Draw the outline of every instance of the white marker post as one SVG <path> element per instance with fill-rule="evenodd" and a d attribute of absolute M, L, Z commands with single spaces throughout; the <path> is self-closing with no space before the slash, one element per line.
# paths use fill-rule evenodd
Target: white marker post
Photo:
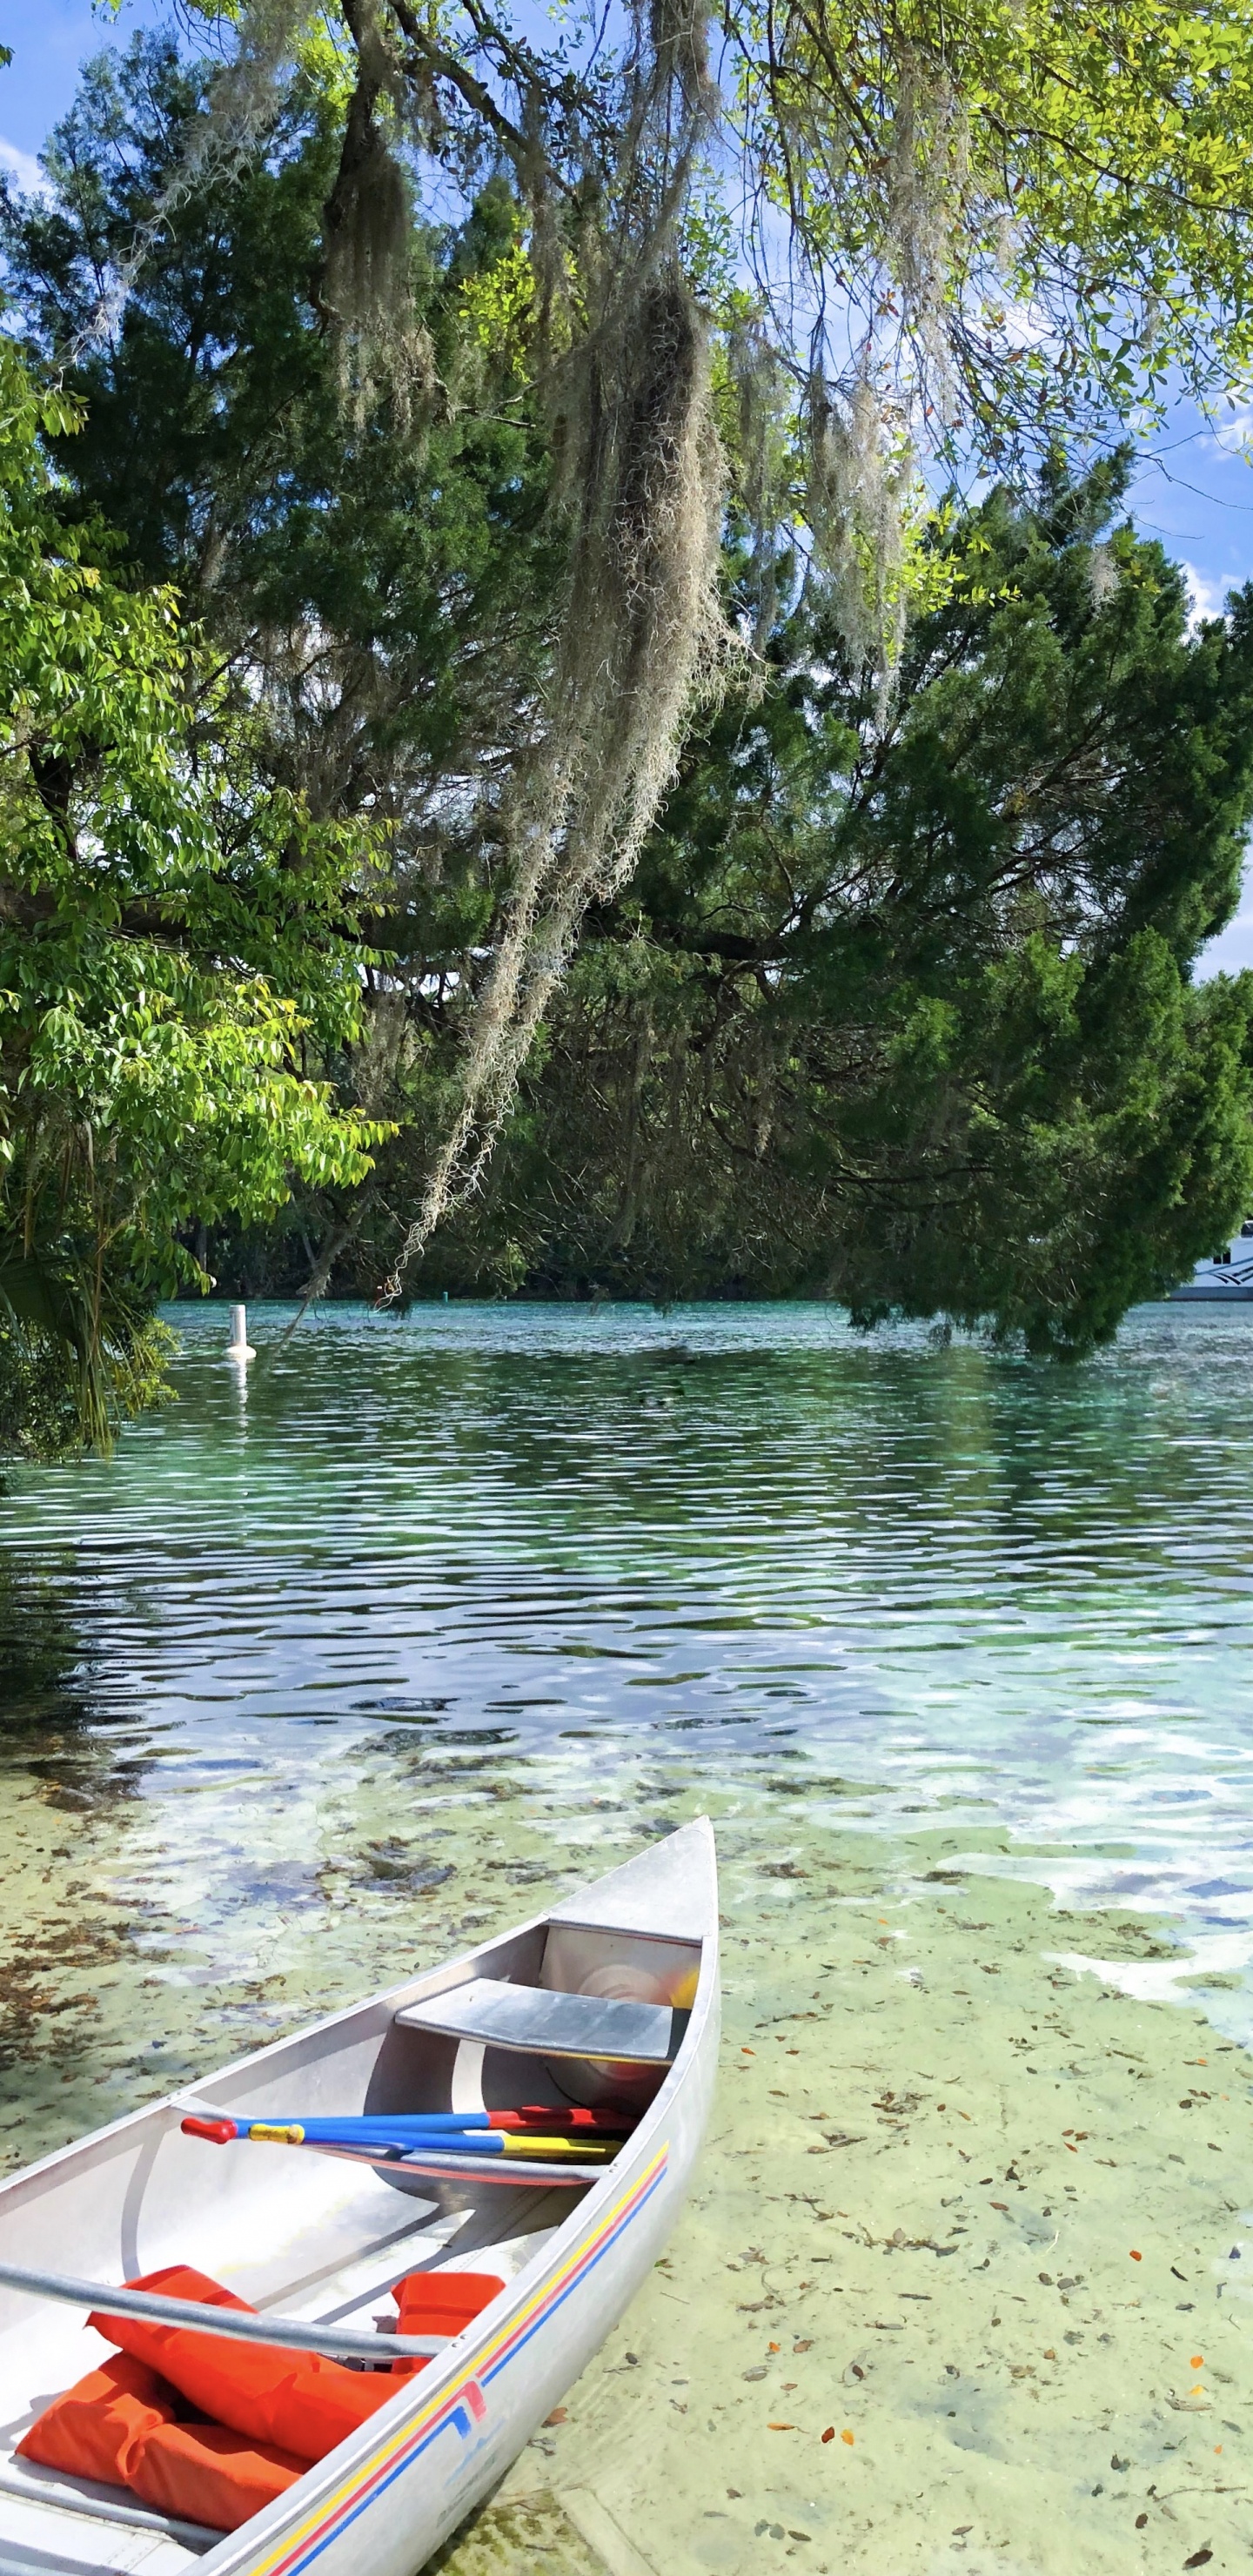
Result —
<path fill-rule="evenodd" d="M 256 1354 L 254 1348 L 247 1342 L 246 1307 L 242 1304 L 234 1304 L 231 1309 L 232 1337 L 226 1354 L 229 1360 L 246 1365 Z"/>

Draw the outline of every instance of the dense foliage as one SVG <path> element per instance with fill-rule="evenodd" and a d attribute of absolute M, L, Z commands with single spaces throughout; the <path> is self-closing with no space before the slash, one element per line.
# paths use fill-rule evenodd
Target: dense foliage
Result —
<path fill-rule="evenodd" d="M 514 250 L 517 214 L 507 189 L 489 184 L 461 227 L 416 229 L 410 244 L 414 369 L 375 385 L 356 377 L 319 304 L 320 225 L 342 143 L 343 93 L 310 69 L 275 106 L 262 154 L 223 178 L 214 170 L 173 204 L 108 331 L 93 340 L 90 323 L 180 166 L 213 93 L 213 67 L 182 64 L 172 41 L 143 37 L 87 67 L 78 101 L 47 147 L 48 199 L 6 202 L 0 219 L 11 293 L 37 348 L 53 360 L 80 345 L 71 378 L 87 417 L 60 460 L 84 506 L 107 516 L 143 579 L 174 583 L 267 721 L 266 759 L 318 812 L 386 817 L 396 876 L 434 845 L 444 858 L 471 800 L 506 761 L 533 705 L 552 624 L 555 541 L 543 522 L 547 474 L 497 328 L 490 281 Z"/>
<path fill-rule="evenodd" d="M 823 1292 L 870 1318 L 891 1308 L 1022 1330 L 1034 1349 L 1080 1350 L 1108 1334 L 1133 1299 L 1162 1292 L 1253 1198 L 1252 978 L 1191 987 L 1196 950 L 1234 907 L 1253 792 L 1253 591 L 1190 639 L 1182 581 L 1160 551 L 1112 520 L 1122 478 L 1116 469 L 1055 486 L 1029 511 L 996 494 L 951 539 L 960 577 L 947 603 L 911 628 L 890 720 L 879 723 L 823 621 L 802 615 L 775 638 L 772 683 L 756 705 L 728 708 L 691 748 L 629 896 L 594 921 L 480 1212 L 432 1256 L 432 1276 L 491 1278 L 630 1294 Z"/>
<path fill-rule="evenodd" d="M 181 630 L 172 594 L 123 585 L 98 528 L 65 525 L 40 452 L 40 433 L 68 435 L 74 415 L 61 398 L 35 391 L 12 348 L 0 347 L 0 1349 L 0 1440 L 48 1452 L 84 1436 L 106 1438 L 112 1412 L 151 1395 L 158 1350 L 145 1324 L 149 1296 L 197 1273 L 177 1234 L 227 1214 L 262 1217 L 286 1199 L 294 1172 L 311 1186 L 351 1185 L 364 1175 L 375 1130 L 305 1069 L 349 1045 L 358 1029 L 360 920 L 369 900 L 368 853 L 336 826 L 313 827 L 299 798 L 257 775 L 246 718 L 231 713 L 203 650 Z"/>
<path fill-rule="evenodd" d="M 534 209 L 506 138 L 488 171 L 450 103 L 443 143 L 475 185 L 445 223 L 402 221 L 404 293 L 371 339 L 335 327 L 340 226 L 365 69 L 310 47 L 267 102 L 255 152 L 195 163 L 222 75 L 151 37 L 94 66 L 48 153 L 49 195 L 3 209 L 13 315 L 37 361 L 63 358 L 85 427 L 45 401 L 42 434 L 61 479 L 42 478 L 28 401 L 7 521 L 41 568 L 9 639 L 42 673 L 39 725 L 10 713 L 15 812 L 0 907 L 12 951 L 8 1221 L 24 1288 L 7 1303 L 13 1422 L 34 1405 L 71 1422 L 47 1296 L 60 1296 L 61 1348 L 132 1351 L 146 1296 L 205 1262 L 232 1287 L 377 1289 L 456 1114 L 475 1028 L 523 911 L 518 836 L 569 650 L 574 420 L 554 419 L 539 360 L 562 374 L 579 320 L 539 323 Z M 873 530 L 852 511 L 844 568 L 814 545 L 796 403 L 763 404 L 741 365 L 748 319 L 732 293 L 711 396 L 735 475 L 721 574 L 728 627 L 761 647 L 696 721 L 628 883 L 613 865 L 565 880 L 588 906 L 565 990 L 516 974 L 539 1031 L 493 1165 L 426 1250 L 418 1287 L 642 1294 L 822 1292 L 870 1319 L 892 1308 L 1023 1332 L 1034 1349 L 1082 1351 L 1210 1245 L 1253 1198 L 1250 996 L 1242 983 L 1192 988 L 1193 959 L 1233 908 L 1252 786 L 1253 600 L 1189 638 L 1178 573 L 1120 521 L 1121 466 L 1074 479 L 1047 457 L 1026 499 L 998 486 L 979 510 L 915 533 L 895 678 L 849 607 L 848 559 L 866 566 Z M 1082 297 L 1118 296 L 1111 210 L 1041 142 L 1021 187 L 1006 158 L 1041 294 L 1049 239 L 1059 296 L 1067 258 L 1088 352 L 1046 385 L 1032 350 L 971 352 L 966 391 L 994 448 L 1117 392 L 1118 367 Z M 1124 209 L 1136 258 L 1156 222 L 1169 331 L 1181 333 L 1217 218 L 1194 207 L 1190 229 L 1151 189 Z M 52 572 L 99 622 L 91 670 L 73 621 L 30 646 Z M 1090 113 L 1115 118 L 1122 75 L 1088 65 Z M 522 928 L 563 958 L 561 916 L 538 899 Z M 1203 118 L 1176 139 L 1196 162 Z M 890 81 L 876 113 L 904 113 Z"/>
<path fill-rule="evenodd" d="M 537 663 L 530 619 L 494 638 L 497 678 L 486 736 L 426 819 L 442 849 L 451 822 L 495 855 L 502 888 L 458 973 L 460 1046 L 399 1222 L 385 1293 L 397 1295 L 451 1205 L 477 1186 L 589 910 L 627 885 L 700 705 L 726 684 L 739 652 L 718 595 L 727 486 L 749 525 L 757 636 L 769 631 L 798 535 L 839 636 L 887 702 L 911 613 L 939 604 L 921 464 L 946 458 L 1013 475 L 1020 494 L 1060 436 L 1107 439 L 1131 418 L 1150 421 L 1179 384 L 1201 401 L 1244 387 L 1250 356 L 1250 0 L 1114 0 L 1098 19 L 1031 0 L 796 1 L 720 11 L 718 80 L 702 0 L 560 13 L 551 26 L 502 0 L 379 0 L 312 13 L 286 0 L 199 0 L 219 43 L 217 70 L 191 113 L 147 117 L 154 149 L 106 175 L 105 196 L 129 198 L 130 238 L 121 244 L 91 190 L 114 142 L 88 104 L 85 161 L 69 136 L 58 174 L 79 272 L 53 291 L 55 338 L 78 352 L 114 334 L 137 285 L 172 362 L 159 453 L 186 463 L 185 420 L 231 531 L 241 524 L 214 448 L 249 426 L 236 379 L 259 395 L 244 481 L 286 503 L 285 473 L 301 481 L 328 348 L 358 396 L 355 455 L 412 451 L 405 416 L 427 436 L 472 413 L 544 449 L 557 577 Z M 144 278 L 191 216 L 210 293 L 191 298 L 204 321 L 221 312 L 218 207 L 249 172 L 278 232 L 258 235 L 242 330 L 181 340 Z M 414 199 L 443 206 L 464 243 L 492 193 L 503 230 L 450 311 L 455 264 Z M 368 680 L 399 711 L 386 639 L 343 570 L 329 606 L 344 636 L 370 637 Z M 363 709 L 304 628 L 296 654 L 303 741 L 323 679 L 358 741 Z M 283 312 L 284 248 L 321 171 L 303 295 Z M 218 519 L 204 509 L 201 577 L 229 584 L 230 544 L 217 570 Z M 429 692 L 402 623 L 397 662 L 420 698 Z M 290 652 L 261 658 L 292 707 Z M 346 452 L 334 488 L 349 504 L 363 485 Z M 475 342 L 497 361 L 474 381 L 464 363 Z M 445 485 L 426 473 L 428 513 L 440 525 Z M 256 516 L 236 560 L 256 571 Z M 456 435 L 442 449 L 459 483 L 465 458 Z M 255 357 L 270 326 L 278 376 Z M 274 411 L 279 376 L 297 409 Z"/>
<path fill-rule="evenodd" d="M 89 341 L 69 377 L 87 409 L 83 433 L 57 450 L 78 506 L 108 518 L 144 578 L 176 581 L 186 607 L 210 631 L 229 685 L 258 718 L 257 754 L 277 782 L 298 788 L 316 814 L 385 829 L 390 867 L 389 907 L 375 934 L 398 973 L 362 975 L 370 1007 L 366 1042 L 345 1076 L 350 1097 L 433 1134 L 449 1086 L 457 1031 L 509 887 L 499 808 L 514 759 L 535 728 L 556 622 L 561 543 L 548 506 L 549 458 L 519 384 L 510 319 L 517 236 L 517 203 L 500 182 L 488 183 L 463 223 L 416 228 L 409 240 L 410 342 L 373 380 L 325 323 L 320 227 L 342 140 L 343 88 L 313 63 L 276 106 L 262 155 L 186 189 L 171 208 L 109 330 L 92 342 L 90 318 L 113 292 L 131 246 L 178 175 L 219 77 L 213 65 L 185 66 L 172 42 L 144 36 L 88 67 L 76 106 L 48 143 L 46 200 L 0 199 L 0 222 L 14 307 L 46 360 Z M 318 1249 L 328 1254 L 357 1214 L 305 1210 Z"/>

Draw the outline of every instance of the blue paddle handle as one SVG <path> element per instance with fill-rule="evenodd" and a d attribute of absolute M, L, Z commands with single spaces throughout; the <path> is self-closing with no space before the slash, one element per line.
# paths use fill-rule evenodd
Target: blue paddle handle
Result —
<path fill-rule="evenodd" d="M 490 2157 L 505 2154 L 504 2135 L 496 2131 L 465 2133 L 447 2129 L 425 2132 L 407 2124 L 402 2128 L 362 2131 L 350 2122 L 339 2124 L 327 2119 L 312 2123 L 240 2123 L 239 2135 L 247 2142 L 281 2142 L 312 2147 L 331 2146 L 377 2157 L 400 2158 L 417 2153 L 445 2153 L 472 2152 Z M 283 2141 L 283 2129 L 302 2132 Z"/>
<path fill-rule="evenodd" d="M 326 2115 L 320 2116 L 261 2114 L 239 2117 L 239 2127 L 245 2131 L 253 2125 L 278 2128 L 299 2125 L 309 2141 L 334 2139 L 342 2143 L 358 2138 L 364 2140 L 413 2138 L 423 2140 L 440 2135 L 489 2130 L 492 2122 L 486 2110 L 461 2113 L 397 2114 L 392 2116 L 368 2115 Z"/>

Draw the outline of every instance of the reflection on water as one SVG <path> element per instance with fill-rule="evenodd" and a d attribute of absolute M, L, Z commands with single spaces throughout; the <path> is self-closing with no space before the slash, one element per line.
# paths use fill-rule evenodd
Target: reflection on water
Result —
<path fill-rule="evenodd" d="M 148 1977 L 143 2046 L 195 2053 L 219 2021 L 224 2050 L 265 2017 L 267 1978 L 326 1992 L 348 1989 L 383 1921 L 446 1928 L 562 1864 L 586 1874 L 589 1845 L 617 1845 L 706 1801 L 775 1837 L 805 1798 L 806 1822 L 946 1814 L 1004 1835 L 1005 1859 L 1082 1897 L 1168 1902 L 1240 1964 L 1253 1918 L 1250 1433 L 1253 1423 L 1253 1309 L 1142 1309 L 1109 1355 L 1067 1374 L 907 1332 L 864 1343 L 825 1307 L 555 1308 L 452 1306 L 386 1319 L 332 1308 L 280 1348 L 285 1309 L 250 1310 L 259 1357 L 247 1375 L 225 1362 L 226 1309 L 180 1309 L 179 1405 L 129 1432 L 114 1463 L 15 1476 L 0 1503 L 0 1606 L 10 1833 L 79 1931 L 83 1909 Z M 133 2081 L 138 2039 L 116 2033 L 122 1988 L 106 1976 L 83 2046 Z M 205 1987 L 193 2043 L 171 1991 Z"/>

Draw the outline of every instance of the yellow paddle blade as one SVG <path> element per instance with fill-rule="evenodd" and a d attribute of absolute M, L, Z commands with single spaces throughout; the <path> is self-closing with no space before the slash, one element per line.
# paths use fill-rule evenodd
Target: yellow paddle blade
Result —
<path fill-rule="evenodd" d="M 576 2137 L 548 2137 L 511 2131 L 502 2133 L 504 2155 L 547 2160 L 566 2158 L 582 2161 L 603 2159 L 616 2153 L 616 2146 L 600 2139 L 583 2141 Z"/>

